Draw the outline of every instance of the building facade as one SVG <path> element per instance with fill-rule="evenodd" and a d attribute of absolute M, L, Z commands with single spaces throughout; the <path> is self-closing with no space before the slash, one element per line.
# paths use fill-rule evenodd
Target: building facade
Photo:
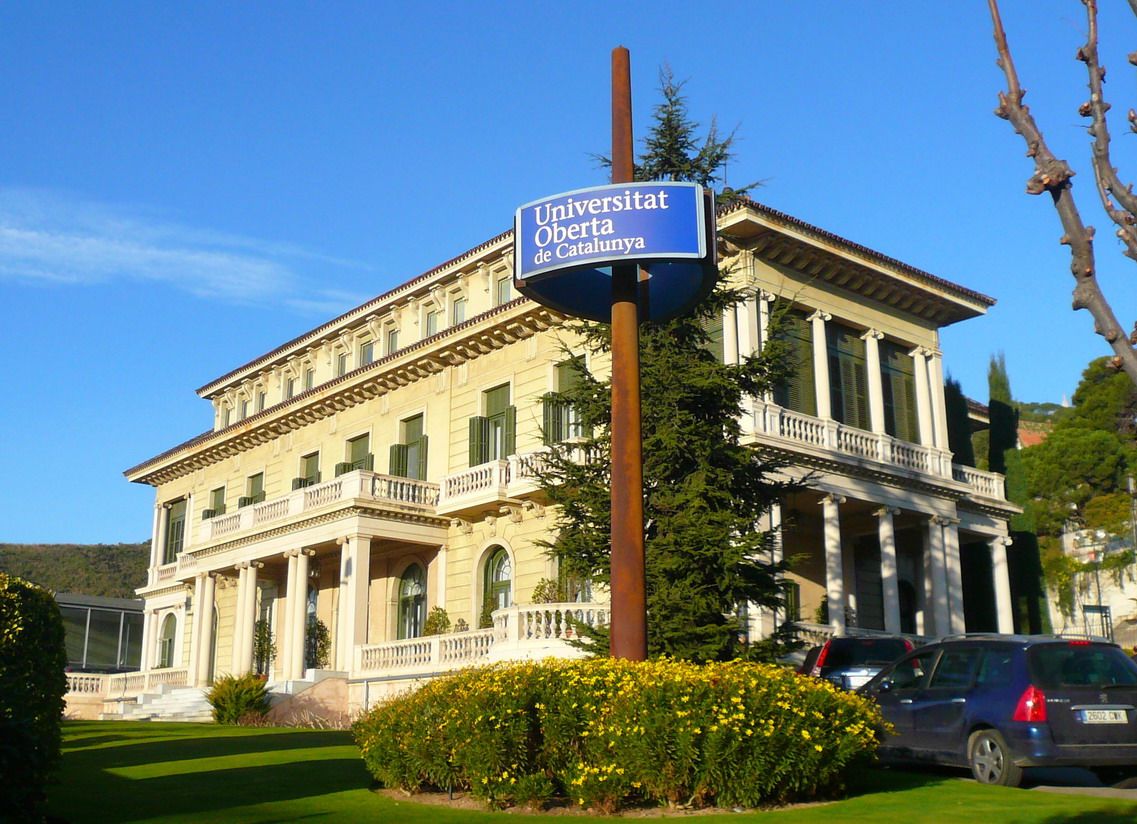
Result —
<path fill-rule="evenodd" d="M 147 585 L 141 668 L 123 694 L 164 686 L 201 687 L 217 675 L 260 669 L 286 693 L 332 671 L 345 682 L 351 708 L 432 675 L 480 661 L 576 653 L 566 642 L 575 621 L 606 622 L 609 614 L 601 593 L 588 603 L 532 603 L 559 574 L 538 544 L 556 521 L 534 478 L 549 439 L 571 437 L 571 420 L 545 420 L 541 397 L 562 387 L 566 357 L 585 356 L 593 373 L 604 373 L 608 363 L 581 351 L 556 314 L 512 292 L 512 233 L 506 232 L 199 388 L 213 410 L 210 430 L 126 471 L 128 480 L 155 488 L 152 553 Z M 971 630 L 1013 630 L 1006 557 L 1008 505 L 1001 476 L 953 464 L 948 448 L 939 328 L 985 313 L 993 300 L 748 200 L 719 211 L 720 261 L 749 299 L 722 318 L 721 357 L 732 362 L 762 348 L 771 312 L 783 312 L 796 367 L 792 378 L 768 396 L 749 398 L 741 412 L 745 441 L 757 451 L 777 456 L 804 485 L 770 514 L 781 535 L 777 551 L 793 561 L 793 597 L 784 614 L 750 612 L 750 632 L 760 636 L 789 617 L 813 634 L 879 631 L 934 635 Z M 423 638 L 424 623 L 433 608 L 445 609 L 453 631 Z M 255 654 L 268 636 L 277 648 L 271 661 Z M 313 646 L 313 634 L 327 632 L 326 661 Z"/>

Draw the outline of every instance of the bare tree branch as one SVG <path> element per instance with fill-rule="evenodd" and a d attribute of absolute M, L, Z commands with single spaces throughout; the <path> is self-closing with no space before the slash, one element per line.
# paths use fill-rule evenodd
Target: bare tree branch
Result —
<path fill-rule="evenodd" d="M 1071 269 L 1076 284 L 1073 293 L 1073 309 L 1087 309 L 1094 318 L 1096 332 L 1105 338 L 1115 353 L 1114 364 L 1123 369 L 1137 385 L 1137 352 L 1133 347 L 1134 339 L 1125 335 L 1097 281 L 1093 241 L 1094 229 L 1083 223 L 1073 197 L 1071 179 L 1074 174 L 1067 162 L 1054 157 L 1028 107 L 1023 104 L 1025 93 L 1020 84 L 1000 16 L 997 0 L 988 0 L 998 57 L 997 63 L 1003 71 L 1007 82 L 1007 92 L 1000 92 L 996 115 L 1009 121 L 1027 144 L 1027 156 L 1033 158 L 1035 169 L 1025 188 L 1029 194 L 1049 193 L 1064 230 L 1060 243 L 1071 247 Z M 1104 164 L 1108 167 L 1108 135 L 1104 130 L 1104 107 L 1101 113 L 1102 132 L 1105 136 Z M 1092 38 L 1096 67 L 1096 25 Z M 1093 17 L 1096 21 L 1096 0 L 1086 0 L 1087 4 L 1094 3 Z"/>

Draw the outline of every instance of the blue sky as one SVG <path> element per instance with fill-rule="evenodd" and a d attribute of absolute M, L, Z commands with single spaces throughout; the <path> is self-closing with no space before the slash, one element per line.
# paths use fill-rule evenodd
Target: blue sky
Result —
<path fill-rule="evenodd" d="M 670 2 L 292 3 L 17 2 L 0 6 L 0 309 L 7 341 L 6 386 L 0 406 L 0 542 L 117 542 L 147 538 L 153 492 L 123 480 L 122 470 L 210 427 L 210 408 L 193 390 L 209 380 L 509 227 L 515 206 L 543 195 L 605 182 L 590 154 L 609 150 L 609 51 L 619 43 L 631 49 L 637 137 L 647 131 L 660 65 L 668 62 L 685 86 L 694 119 L 739 131 L 729 182 L 764 181 L 754 196 L 768 205 L 998 299 L 989 316 L 944 331 L 945 366 L 971 396 L 985 398 L 988 357 L 1004 350 L 1014 391 L 1019 399 L 1059 401 L 1072 392 L 1087 361 L 1108 352 L 1086 313 L 1071 312 L 1069 263 L 1050 202 L 1023 194 L 1031 170 L 1021 139 L 991 113 L 1001 87 L 985 3 L 810 0 L 713 5 Z M 1056 153 L 1074 163 L 1082 213 L 1100 229 L 1097 247 L 1103 285 L 1126 327 L 1137 315 L 1133 264 L 1121 257 L 1096 200 L 1078 105 L 1086 96 L 1084 71 L 1072 58 L 1085 33 L 1077 0 L 1007 0 L 1004 16 L 1031 105 Z M 1110 3 L 1103 21 L 1103 60 L 1113 73 L 1115 160 L 1125 178 L 1137 177 L 1134 140 L 1120 116 L 1133 104 L 1133 69 L 1123 59 L 1137 41 L 1137 27 L 1122 3 Z"/>

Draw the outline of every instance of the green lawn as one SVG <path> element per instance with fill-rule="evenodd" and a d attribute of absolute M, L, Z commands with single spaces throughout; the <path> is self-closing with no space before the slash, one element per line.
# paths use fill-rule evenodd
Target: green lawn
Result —
<path fill-rule="evenodd" d="M 50 788 L 49 812 L 58 819 L 71 822 L 178 821 L 259 822 L 313 820 L 362 820 L 434 824 L 474 821 L 545 822 L 566 819 L 555 817 L 463 811 L 388 799 L 369 790 L 370 780 L 347 733 L 282 729 L 251 729 L 207 725 L 106 722 L 65 722 L 64 757 L 58 779 Z M 984 787 L 951 773 L 930 774 L 874 770 L 861 777 L 851 798 L 827 805 L 768 812 L 700 816 L 698 824 L 774 822 L 931 822 L 954 821 L 1031 822 L 1131 822 L 1137 819 L 1137 802 Z M 581 816 L 568 821 L 608 821 L 612 818 Z"/>

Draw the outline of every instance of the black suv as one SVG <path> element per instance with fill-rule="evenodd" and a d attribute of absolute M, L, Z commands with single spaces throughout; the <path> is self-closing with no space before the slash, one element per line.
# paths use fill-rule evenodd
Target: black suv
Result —
<path fill-rule="evenodd" d="M 841 687 L 852 690 L 866 683 L 886 665 L 913 649 L 912 643 L 901 636 L 841 636 L 828 639 L 824 644 L 812 648 L 807 652 L 804 662 L 796 671 L 800 674 L 824 678 Z"/>
<path fill-rule="evenodd" d="M 883 670 L 858 691 L 876 700 L 896 734 L 886 737 L 879 751 L 884 761 L 924 761 L 967 767 L 981 783 L 1018 786 L 1025 767 L 1079 766 L 1095 770 L 1106 784 L 1137 772 L 1137 666 L 1118 646 L 1104 641 L 1037 636 L 971 635 L 950 637 L 918 649 Z"/>

